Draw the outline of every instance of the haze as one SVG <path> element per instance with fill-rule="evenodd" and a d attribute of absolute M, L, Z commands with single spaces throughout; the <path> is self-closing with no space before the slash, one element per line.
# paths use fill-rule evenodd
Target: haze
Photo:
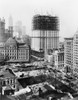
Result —
<path fill-rule="evenodd" d="M 60 32 L 59 30 L 60 37 L 69 37 L 73 36 L 73 35 L 78 29 L 78 0 L 0 0 L 0 16 L 1 18 L 4 17 L 6 22 L 6 28 L 8 25 L 8 19 L 10 15 L 13 17 L 13 25 L 15 25 L 15 23 L 19 20 L 21 20 L 24 26 L 25 24 L 26 28 L 26 34 L 31 35 L 32 33 L 32 19 L 35 14 L 42 14 L 53 15 L 53 16 L 55 15 L 59 17 L 59 23 L 60 27 L 59 25 Z"/>

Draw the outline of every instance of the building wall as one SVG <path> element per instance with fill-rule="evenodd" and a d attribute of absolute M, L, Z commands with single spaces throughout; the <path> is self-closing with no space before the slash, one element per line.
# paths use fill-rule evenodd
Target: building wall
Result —
<path fill-rule="evenodd" d="M 2 74 L 1 79 L 2 92 L 3 96 L 6 90 L 7 91 L 7 95 L 9 90 L 13 90 L 16 91 L 17 90 L 17 86 L 18 82 L 17 84 L 17 79 L 15 75 L 12 73 L 11 69 L 6 69 L 2 71 L 1 76 Z"/>
<path fill-rule="evenodd" d="M 74 35 L 73 44 L 73 60 L 74 72 L 78 73 L 78 34 L 76 34 Z"/>
<path fill-rule="evenodd" d="M 29 61 L 29 48 L 25 46 L 21 46 L 23 47 L 19 47 L 18 50 L 18 60 L 24 60 Z"/>
<path fill-rule="evenodd" d="M 24 61 L 29 62 L 30 58 L 29 56 L 30 56 L 29 52 L 30 54 L 29 47 L 27 46 L 23 46 L 25 45 L 21 46 L 14 46 L 10 45 L 12 46 L 6 46 L 8 47 L 3 46 L 5 47 L 0 47 L 0 53 L 3 54 L 5 60 L 18 61 L 16 60 L 20 61 Z"/>
<path fill-rule="evenodd" d="M 53 66 L 58 69 L 62 70 L 64 67 L 64 48 L 61 50 L 54 50 L 52 54 L 46 56 L 46 60 Z"/>
<path fill-rule="evenodd" d="M 64 43 L 64 66 L 66 67 L 67 66 L 73 68 L 73 38 L 65 38 Z"/>
<path fill-rule="evenodd" d="M 64 67 L 64 50 L 62 53 L 61 50 L 58 54 L 58 69 L 63 69 Z"/>
<path fill-rule="evenodd" d="M 32 40 L 32 44 L 31 45 L 32 49 L 37 50 L 35 51 L 40 51 L 41 50 L 46 51 L 56 49 L 58 49 L 59 43 L 59 35 L 58 31 L 48 31 L 50 30 L 46 31 L 35 30 L 34 32 L 33 30 Z"/>
<path fill-rule="evenodd" d="M 9 37 L 13 37 L 13 26 L 9 26 L 9 33 L 7 33 L 11 36 Z"/>
<path fill-rule="evenodd" d="M 58 50 L 57 50 L 53 52 L 54 58 L 54 65 L 57 70 L 58 68 Z"/>
<path fill-rule="evenodd" d="M 5 58 L 5 52 L 4 54 L 5 51 L 3 46 L 0 46 L 0 55 L 1 53 L 0 58 L 2 54 L 4 56 L 2 58 L 6 59 Z"/>
<path fill-rule="evenodd" d="M 8 56 L 8 59 L 12 60 L 16 60 L 17 58 L 17 47 L 15 46 L 9 46 L 5 47 L 5 57 Z"/>
<path fill-rule="evenodd" d="M 51 16 L 47 15 L 49 16 L 45 15 L 35 15 L 33 18 L 33 29 L 32 44 L 32 49 L 39 51 L 41 50 L 45 52 L 45 57 L 47 55 L 48 51 L 49 50 L 54 49 L 58 49 L 59 39 L 59 31 L 58 33 L 59 30 L 58 25 L 59 27 L 58 18 L 57 16 Z M 34 41 L 36 42 L 33 42 Z"/>
<path fill-rule="evenodd" d="M 13 88 L 11 89 L 16 89 L 16 78 L 12 77 L 14 78 L 11 77 L 3 79 L 2 84 L 3 87 L 7 86 L 11 86 Z"/>
<path fill-rule="evenodd" d="M 0 18 L 0 34 L 4 34 L 5 32 L 5 20 L 3 19 L 2 21 Z"/>
<path fill-rule="evenodd" d="M 5 34 L 5 20 L 3 19 L 2 21 L 0 18 L 0 42 L 5 42 L 6 39 Z"/>
<path fill-rule="evenodd" d="M 77 75 L 78 71 L 78 34 L 77 33 L 72 37 L 74 38 L 66 38 L 64 42 L 64 49 L 65 47 L 64 52 L 64 65 L 72 68 L 73 69 L 73 73 L 76 73 Z"/>
<path fill-rule="evenodd" d="M 0 19 L 0 42 L 6 42 L 8 38 L 13 36 L 13 26 L 9 26 L 9 29 L 5 29 L 5 19 Z"/>

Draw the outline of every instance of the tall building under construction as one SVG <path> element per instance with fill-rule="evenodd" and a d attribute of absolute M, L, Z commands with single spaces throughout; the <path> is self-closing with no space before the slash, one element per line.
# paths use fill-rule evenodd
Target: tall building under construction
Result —
<path fill-rule="evenodd" d="M 40 52 L 43 51 L 44 52 L 48 52 L 50 50 L 58 49 L 59 43 L 59 36 L 58 21 L 58 17 L 54 16 L 40 15 L 35 15 L 33 18 L 33 28 L 32 43 L 32 49 Z"/>

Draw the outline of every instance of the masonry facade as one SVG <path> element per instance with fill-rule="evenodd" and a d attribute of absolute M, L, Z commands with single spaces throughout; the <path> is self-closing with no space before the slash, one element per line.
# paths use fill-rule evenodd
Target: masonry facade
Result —
<path fill-rule="evenodd" d="M 9 38 L 5 44 L 1 44 L 0 47 L 0 53 L 3 54 L 4 59 L 8 61 L 9 62 L 29 62 L 30 58 L 30 53 L 29 55 L 30 51 L 29 46 L 27 44 L 23 43 L 19 43 L 13 38 Z"/>

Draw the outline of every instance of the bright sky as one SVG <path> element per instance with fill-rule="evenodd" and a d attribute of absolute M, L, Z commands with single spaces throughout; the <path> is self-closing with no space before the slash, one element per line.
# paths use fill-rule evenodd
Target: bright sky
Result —
<path fill-rule="evenodd" d="M 59 17 L 60 30 L 59 33 L 61 37 L 68 37 L 73 36 L 73 35 L 78 29 L 78 0 L 0 0 L 0 16 L 1 18 L 4 17 L 6 21 L 6 27 L 8 24 L 8 18 L 11 14 L 12 15 L 14 24 L 17 22 L 15 21 L 21 20 L 24 26 L 25 24 L 26 28 L 26 33 L 30 35 L 32 33 L 31 29 L 32 31 L 32 19 L 35 14 L 46 14 L 55 15 Z"/>

